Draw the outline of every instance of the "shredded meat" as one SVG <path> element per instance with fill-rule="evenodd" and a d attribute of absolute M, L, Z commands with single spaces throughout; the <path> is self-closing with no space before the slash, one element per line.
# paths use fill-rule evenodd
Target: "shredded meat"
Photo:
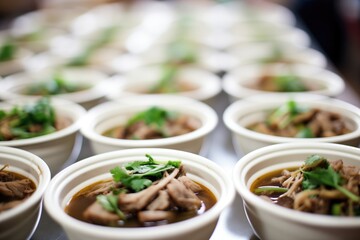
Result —
<path fill-rule="evenodd" d="M 196 210 L 200 208 L 201 204 L 201 202 L 199 198 L 189 189 L 184 186 L 186 185 L 181 184 L 181 182 L 176 179 L 172 179 L 168 185 L 167 184 L 167 189 L 169 194 L 172 199 L 176 204 L 178 206 L 184 209 L 189 210 Z"/>
<path fill-rule="evenodd" d="M 32 184 L 31 180 L 27 179 L 23 179 L 21 180 L 17 180 L 9 182 L 0 182 L 0 195 L 16 199 L 20 199 L 24 198 L 27 194 L 32 193 L 34 190 L 31 185 Z"/>
<path fill-rule="evenodd" d="M 174 169 L 174 171 L 168 176 L 159 181 L 156 185 L 153 185 L 142 191 L 135 193 L 123 194 L 119 194 L 118 204 L 119 204 L 121 210 L 130 212 L 134 211 L 138 211 L 142 209 L 153 200 L 160 190 L 166 186 L 178 173 L 178 169 Z"/>
<path fill-rule="evenodd" d="M 162 191 L 159 191 L 158 195 L 146 208 L 149 210 L 163 210 L 167 209 L 170 205 L 170 198 L 168 194 L 165 190 L 160 190 Z"/>

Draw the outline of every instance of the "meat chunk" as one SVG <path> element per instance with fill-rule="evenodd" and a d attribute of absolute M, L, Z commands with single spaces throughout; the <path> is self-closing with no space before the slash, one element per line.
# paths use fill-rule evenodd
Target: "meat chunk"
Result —
<path fill-rule="evenodd" d="M 202 190 L 201 186 L 200 186 L 196 183 L 186 176 L 182 176 L 177 179 L 182 183 L 189 189 L 193 192 L 196 193 L 200 192 Z"/>
<path fill-rule="evenodd" d="M 23 179 L 21 180 L 17 180 L 9 182 L 0 182 L 0 195 L 6 196 L 7 197 L 16 199 L 20 199 L 24 198 L 27 194 L 31 193 L 35 190 L 32 188 L 32 184 L 31 180 L 27 179 Z"/>
<path fill-rule="evenodd" d="M 111 190 L 116 185 L 115 183 L 111 181 L 106 181 L 108 182 L 105 182 L 97 184 L 91 188 L 86 190 L 87 191 L 82 192 L 81 196 L 82 195 L 86 197 L 91 197 L 96 196 L 101 194 L 104 195 L 108 194 Z"/>
<path fill-rule="evenodd" d="M 171 198 L 175 203 L 178 206 L 184 209 L 189 210 L 196 210 L 200 208 L 201 204 L 201 202 L 199 198 L 190 190 L 183 184 L 179 181 L 176 179 L 172 179 L 168 185 L 166 186 L 169 194 Z"/>
<path fill-rule="evenodd" d="M 174 169 L 172 173 L 168 176 L 159 181 L 156 185 L 153 185 L 142 191 L 135 193 L 123 194 L 125 193 L 119 194 L 119 196 L 118 203 L 120 207 L 120 209 L 126 212 L 130 212 L 137 211 L 142 209 L 147 205 L 157 196 L 159 191 L 165 187 L 178 173 L 179 171 L 178 169 Z"/>
<path fill-rule="evenodd" d="M 138 213 L 138 220 L 141 222 L 154 222 L 164 220 L 171 221 L 175 216 L 175 214 L 173 212 L 169 211 L 141 211 L 139 212 Z"/>
<path fill-rule="evenodd" d="M 106 210 L 96 201 L 91 205 L 84 211 L 83 215 L 86 220 L 87 221 L 96 224 L 108 226 L 115 226 L 116 222 L 120 220 L 120 218 L 117 214 L 110 212 Z"/>
<path fill-rule="evenodd" d="M 165 190 L 161 190 L 158 195 L 147 207 L 148 210 L 163 210 L 167 209 L 170 205 L 170 198 L 168 194 Z"/>

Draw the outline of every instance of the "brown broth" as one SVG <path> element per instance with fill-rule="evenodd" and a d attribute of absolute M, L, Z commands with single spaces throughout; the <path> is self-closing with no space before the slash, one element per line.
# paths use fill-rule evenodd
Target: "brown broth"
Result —
<path fill-rule="evenodd" d="M 171 211 L 176 211 L 176 217 L 170 222 L 164 221 L 152 222 L 148 222 L 144 225 L 137 220 L 136 215 L 131 217 L 125 221 L 120 221 L 116 227 L 139 227 L 156 226 L 182 221 L 194 217 L 203 213 L 211 208 L 216 204 L 217 200 L 213 193 L 209 189 L 200 183 L 196 183 L 202 187 L 202 191 L 196 194 L 202 203 L 200 209 L 196 212 L 177 211 L 172 209 Z M 69 215 L 77 219 L 82 221 L 87 222 L 83 216 L 84 210 L 96 201 L 96 196 L 90 197 L 84 196 L 84 193 L 88 191 L 96 185 L 107 181 L 101 181 L 90 185 L 81 190 L 73 196 L 65 208 L 65 212 Z"/>

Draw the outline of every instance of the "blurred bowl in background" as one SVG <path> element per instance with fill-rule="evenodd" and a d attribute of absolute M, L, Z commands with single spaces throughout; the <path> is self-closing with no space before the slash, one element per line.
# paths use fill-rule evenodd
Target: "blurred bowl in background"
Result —
<path fill-rule="evenodd" d="M 161 147 L 181 150 L 195 153 L 199 153 L 203 147 L 205 138 L 215 129 L 218 119 L 216 112 L 211 108 L 205 104 L 192 99 L 179 96 L 171 96 L 167 95 L 159 96 L 138 96 L 123 97 L 117 101 L 113 101 L 101 104 L 91 109 L 86 116 L 86 121 L 82 122 L 81 132 L 89 141 L 94 153 L 97 154 L 120 149 L 148 147 Z M 125 126 L 129 120 L 137 114 L 154 106 L 159 107 L 171 112 L 174 112 L 197 119 L 201 123 L 198 128 L 190 132 L 176 136 L 156 139 L 122 139 L 104 136 L 104 133 L 118 126 Z"/>
<path fill-rule="evenodd" d="M 232 132 L 233 143 L 238 155 L 245 154 L 263 147 L 274 144 L 292 142 L 326 142 L 342 144 L 353 146 L 358 146 L 360 142 L 360 110 L 356 107 L 346 102 L 330 98 L 321 98 L 321 96 L 302 94 L 287 97 L 271 95 L 259 95 L 257 99 L 247 99 L 239 100 L 231 104 L 225 111 L 223 115 L 223 120 L 226 126 Z M 258 132 L 248 128 L 253 124 L 266 121 L 268 116 L 291 99 L 294 100 L 297 105 L 302 108 L 314 109 L 314 108 L 337 114 L 343 118 L 346 125 L 351 131 L 341 135 L 326 137 L 304 138 L 276 136 Z"/>
<path fill-rule="evenodd" d="M 86 112 L 84 108 L 77 104 L 61 99 L 52 99 L 51 104 L 54 108 L 57 119 L 67 119 L 70 121 L 68 126 L 55 132 L 44 135 L 31 138 L 4 141 L 0 141 L 0 146 L 6 146 L 18 148 L 28 151 L 38 156 L 44 160 L 53 174 L 57 173 L 70 157 L 76 143 L 77 132 L 80 128 L 82 119 Z M 26 99 L 15 99 L 10 102 L 4 102 L 0 104 L 0 109 L 7 111 L 11 109 L 15 106 L 21 106 L 36 102 L 34 100 Z"/>
<path fill-rule="evenodd" d="M 61 68 L 57 69 L 46 69 L 39 71 L 18 73 L 9 76 L 0 82 L 0 98 L 4 100 L 10 100 L 22 98 L 38 98 L 41 96 L 50 96 L 67 100 L 79 104 L 85 108 L 88 109 L 95 106 L 104 100 L 105 94 L 105 83 L 108 76 L 96 70 L 83 68 Z"/>
<path fill-rule="evenodd" d="M 223 89 L 228 95 L 231 102 L 243 98 L 260 94 L 273 93 L 279 95 L 289 95 L 290 93 L 303 92 L 328 96 L 335 97 L 344 91 L 345 85 L 344 80 L 336 74 L 326 69 L 310 65 L 302 64 L 288 64 L 282 63 L 268 64 L 255 63 L 240 66 L 224 75 L 223 80 Z M 270 90 L 277 87 L 276 91 Z"/>

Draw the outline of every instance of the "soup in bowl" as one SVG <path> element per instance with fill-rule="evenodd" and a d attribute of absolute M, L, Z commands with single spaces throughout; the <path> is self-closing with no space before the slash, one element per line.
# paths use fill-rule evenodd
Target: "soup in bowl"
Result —
<path fill-rule="evenodd" d="M 241 158 L 236 165 L 233 174 L 233 179 L 238 194 L 243 198 L 245 211 L 254 231 L 259 238 L 264 239 L 355 239 L 359 233 L 360 220 L 356 210 L 359 203 L 359 187 L 357 182 L 353 183 L 350 176 L 354 179 L 358 179 L 360 162 L 359 149 L 354 147 L 331 143 L 315 143 L 303 142 L 301 143 L 286 143 L 269 146 L 254 151 Z M 257 195 L 265 192 L 267 188 L 274 187 L 274 191 L 284 191 L 279 195 L 270 197 Z M 270 178 L 274 181 L 282 181 L 281 187 L 275 186 L 268 182 L 266 187 L 260 187 L 259 183 L 266 178 Z M 288 202 L 281 205 L 272 203 L 277 197 L 279 202 Z M 286 177 L 287 173 L 291 179 Z"/>
<path fill-rule="evenodd" d="M 216 225 L 217 220 L 222 210 L 232 202 L 234 195 L 234 190 L 230 179 L 216 164 L 201 156 L 177 150 L 144 148 L 146 149 L 128 149 L 101 154 L 85 159 L 70 166 L 54 177 L 46 193 L 44 200 L 45 207 L 50 216 L 61 225 L 70 239 L 116 239 L 120 236 L 126 239 L 182 239 L 189 237 L 196 239 L 209 239 Z M 96 190 L 98 200 L 92 199 L 90 208 L 82 215 L 91 222 L 76 218 L 71 211 L 72 203 L 76 198 L 89 194 L 89 190 Z M 181 183 L 181 177 L 187 177 L 187 183 L 194 184 L 197 189 L 192 190 Z M 110 187 L 110 193 L 106 191 L 101 192 L 105 184 L 114 184 L 113 179 L 119 188 Z M 101 210 L 112 217 L 104 221 L 97 217 Z M 170 200 L 170 207 L 165 206 L 164 201 L 158 202 L 159 198 Z M 116 197 L 111 205 L 116 208 L 108 212 L 110 199 Z M 124 186 L 131 186 L 126 191 L 118 190 Z M 76 207 L 84 207 L 81 203 Z M 99 183 L 103 185 L 97 187 Z"/>

